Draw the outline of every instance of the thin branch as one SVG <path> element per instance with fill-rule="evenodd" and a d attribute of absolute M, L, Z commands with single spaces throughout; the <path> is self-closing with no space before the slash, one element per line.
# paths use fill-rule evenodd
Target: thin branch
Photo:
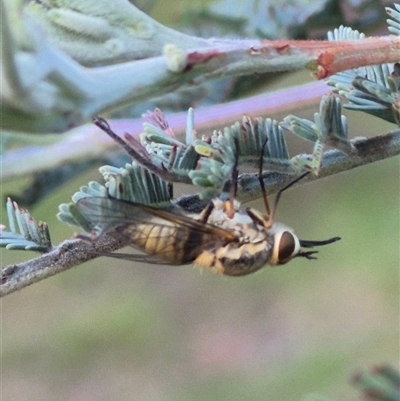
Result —
<path fill-rule="evenodd" d="M 7 295 L 20 289 L 90 260 L 102 256 L 95 253 L 110 252 L 125 246 L 125 242 L 118 241 L 109 236 L 104 236 L 92 243 L 79 240 L 67 241 L 62 243 L 51 252 L 32 260 L 3 268 L 0 287 L 0 297 Z M 347 156 L 336 150 L 326 152 L 321 166 L 319 178 L 325 177 L 395 156 L 400 155 L 400 130 L 368 139 L 361 139 L 353 140 L 352 143 L 356 151 L 354 155 Z M 260 197 L 260 188 L 257 174 L 243 174 L 239 177 L 238 188 L 238 198 L 247 201 Z M 265 172 L 264 179 L 268 194 L 275 193 L 289 182 L 294 177 L 285 174 Z M 201 210 L 200 206 L 205 204 L 199 201 L 197 196 L 187 196 L 177 199 L 177 203 L 182 206 L 191 205 L 191 211 L 197 211 Z M 307 178 L 296 185 L 300 185 L 315 179 L 306 177 Z M 303 155 L 305 159 L 311 155 Z"/>
<path fill-rule="evenodd" d="M 100 238 L 94 243 L 82 240 L 68 240 L 63 242 L 56 248 L 52 251 L 36 258 L 22 263 L 7 266 L 1 270 L 0 289 L 0 297 L 1 297 L 30 285 L 79 265 L 85 262 L 100 257 L 95 252 L 109 253 L 126 245 L 124 243 L 109 236 L 105 235 Z"/>
<path fill-rule="evenodd" d="M 330 150 L 324 153 L 323 159 L 318 177 L 309 176 L 296 185 L 301 185 L 307 182 L 333 175 L 372 163 L 400 155 L 400 129 L 395 131 L 382 135 L 366 139 L 355 139 L 349 142 L 354 146 L 356 151 L 351 155 L 347 155 L 337 150 Z M 258 177 L 254 174 L 243 174 L 239 181 L 238 198 L 245 202 L 251 201 L 260 198 L 261 194 L 258 182 Z M 292 180 L 294 176 L 278 174 L 279 178 L 273 178 L 274 174 L 264 173 L 264 179 L 269 193 L 275 193 L 282 187 Z M 310 155 L 302 155 L 301 157 L 306 160 L 309 159 Z"/>

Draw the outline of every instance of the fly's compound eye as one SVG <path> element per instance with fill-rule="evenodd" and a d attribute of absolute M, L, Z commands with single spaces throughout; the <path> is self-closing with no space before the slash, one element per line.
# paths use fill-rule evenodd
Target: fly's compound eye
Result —
<path fill-rule="evenodd" d="M 292 232 L 288 231 L 283 231 L 275 234 L 274 246 L 273 253 L 270 263 L 274 265 L 279 265 L 284 264 L 288 262 L 299 253 L 300 249 L 300 243 L 298 238 Z"/>

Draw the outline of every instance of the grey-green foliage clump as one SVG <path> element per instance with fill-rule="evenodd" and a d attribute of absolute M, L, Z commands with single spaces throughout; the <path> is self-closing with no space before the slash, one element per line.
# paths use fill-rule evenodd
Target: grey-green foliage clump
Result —
<path fill-rule="evenodd" d="M 366 67 L 362 67 L 342 72 L 332 76 L 325 82 L 329 85 L 333 87 L 333 92 L 345 98 L 350 102 L 343 106 L 349 110 L 362 111 L 398 125 L 400 122 L 399 114 L 398 97 L 400 85 L 400 64 L 385 64 Z M 366 36 L 349 28 L 341 27 L 328 34 L 328 39 L 334 41 L 350 39 L 355 40 L 357 39 L 362 40 Z M 392 32 L 398 35 L 400 32 L 400 13 L 391 9 L 386 9 L 393 19 L 387 21 L 391 26 Z M 396 9 L 400 8 L 397 4 Z"/>
<path fill-rule="evenodd" d="M 167 182 L 158 177 L 139 165 L 135 162 L 122 168 L 118 168 L 111 166 L 104 166 L 99 169 L 103 176 L 106 184 L 102 185 L 97 182 L 93 181 L 86 186 L 81 187 L 79 191 L 72 196 L 72 203 L 64 204 L 59 205 L 59 212 L 57 216 L 60 221 L 66 224 L 82 228 L 85 232 L 90 232 L 92 228 L 92 222 L 88 222 L 80 213 L 75 205 L 80 199 L 88 197 L 111 197 L 117 199 L 148 205 L 164 207 L 170 203 L 169 191 Z"/>
<path fill-rule="evenodd" d="M 104 166 L 99 169 L 105 181 L 104 185 L 92 181 L 72 197 L 72 203 L 60 205 L 58 217 L 62 222 L 80 227 L 89 232 L 90 226 L 78 212 L 75 204 L 78 200 L 88 196 L 97 196 L 110 197 L 140 204 L 165 207 L 172 201 L 172 193 L 170 184 L 162 178 L 167 170 L 169 181 L 191 183 L 201 189 L 201 198 L 209 199 L 220 194 L 232 175 L 232 170 L 238 153 L 240 159 L 247 160 L 259 159 L 264 142 L 269 138 L 264 153 L 265 162 L 269 161 L 281 170 L 292 172 L 296 170 L 291 163 L 281 127 L 275 122 L 259 118 L 254 120 L 244 116 L 241 124 L 237 123 L 230 128 L 219 131 L 214 131 L 212 135 L 197 140 L 192 122 L 192 109 L 188 114 L 188 133 L 186 143 L 178 141 L 174 136 L 160 111 L 157 110 L 147 116 L 154 124 L 144 123 L 144 131 L 140 136 L 140 142 L 129 136 L 125 139 L 128 150 L 140 156 L 142 166 L 136 160 L 122 168 Z"/>
<path fill-rule="evenodd" d="M 136 160 L 122 168 L 105 166 L 100 169 L 105 181 L 105 187 L 93 182 L 84 187 L 72 197 L 73 203 L 61 205 L 58 217 L 63 222 L 80 226 L 87 232 L 93 226 L 78 213 L 75 203 L 84 196 L 109 196 L 113 198 L 141 204 L 164 207 L 173 200 L 171 188 L 164 178 L 171 182 L 189 182 L 201 189 L 200 198 L 210 199 L 221 194 L 231 178 L 237 157 L 240 163 L 253 162 L 254 167 L 260 167 L 260 157 L 264 167 L 271 171 L 296 174 L 303 170 L 309 170 L 318 175 L 325 145 L 333 146 L 350 153 L 352 149 L 348 139 L 347 121 L 341 114 L 340 100 L 332 96 L 325 96 L 321 101 L 320 112 L 315 114 L 313 122 L 290 115 L 280 124 L 269 119 L 243 117 L 242 121 L 198 139 L 194 126 L 193 110 L 188 111 L 186 143 L 179 141 L 174 135 L 161 111 L 157 109 L 144 117 L 151 122 L 146 122 L 139 141 L 127 134 L 124 141 L 115 134 L 104 120 L 98 119 L 96 124 L 121 144 Z M 302 138 L 315 143 L 314 153 L 311 159 L 305 160 L 298 156 L 291 159 L 286 144 L 283 127 Z"/>
<path fill-rule="evenodd" d="M 52 248 L 49 229 L 46 223 L 41 222 L 36 223 L 27 210 L 20 209 L 16 203 L 9 198 L 7 202 L 7 213 L 9 225 L 9 231 L 5 231 L 5 226 L 0 225 L 0 247 L 3 247 L 9 250 L 21 250 L 34 251 L 42 253 L 49 252 Z"/>

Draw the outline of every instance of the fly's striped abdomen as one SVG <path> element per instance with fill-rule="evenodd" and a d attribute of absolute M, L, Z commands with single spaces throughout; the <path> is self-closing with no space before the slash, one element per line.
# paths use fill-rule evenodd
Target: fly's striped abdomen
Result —
<path fill-rule="evenodd" d="M 163 260 L 171 264 L 178 265 L 191 262 L 196 258 L 203 248 L 203 244 L 207 239 L 203 234 L 197 231 L 163 221 L 157 221 L 161 219 L 153 219 L 145 224 L 141 224 L 137 226 L 130 225 L 123 227 L 117 228 L 116 231 L 129 238 L 135 246 L 142 250 L 147 254 L 156 256 L 158 259 Z"/>

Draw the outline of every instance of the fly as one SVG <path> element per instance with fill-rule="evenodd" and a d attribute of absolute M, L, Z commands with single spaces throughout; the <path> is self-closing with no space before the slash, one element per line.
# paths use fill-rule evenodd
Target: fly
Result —
<path fill-rule="evenodd" d="M 243 276 L 257 271 L 267 265 L 284 265 L 296 257 L 304 257 L 308 259 L 315 259 L 315 250 L 303 250 L 339 241 L 339 237 L 321 241 L 300 240 L 291 228 L 273 220 L 281 194 L 304 177 L 306 173 L 295 179 L 277 193 L 273 207 L 270 209 L 262 176 L 262 156 L 260 162 L 259 179 L 266 211 L 266 216 L 253 208 L 242 209 L 239 202 L 234 199 L 237 176 L 237 165 L 233 170 L 233 189 L 229 200 L 223 201 L 218 198 L 211 201 L 200 214 L 190 214 L 182 210 L 170 211 L 138 203 L 129 202 L 109 197 L 86 197 L 77 201 L 76 207 L 86 220 L 94 227 L 98 225 L 106 232 L 124 239 L 132 246 L 155 258 L 160 263 L 175 265 L 193 264 L 201 268 L 208 269 L 220 274 L 231 276 Z M 142 255 L 128 255 L 115 253 L 106 255 L 132 260 L 144 260 Z M 97 120 L 99 126 L 109 134 L 113 134 L 110 128 L 104 129 L 105 120 Z"/>

